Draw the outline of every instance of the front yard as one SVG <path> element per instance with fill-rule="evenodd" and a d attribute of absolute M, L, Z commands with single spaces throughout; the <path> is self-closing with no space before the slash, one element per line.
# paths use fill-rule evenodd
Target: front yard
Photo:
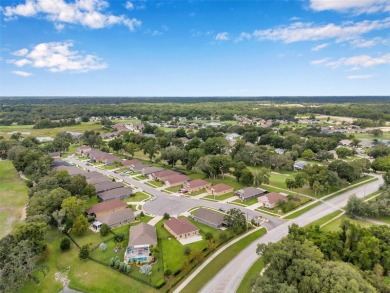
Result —
<path fill-rule="evenodd" d="M 223 195 L 217 196 L 219 195 L 209 195 L 202 198 L 204 199 L 208 199 L 212 200 L 219 201 L 225 200 L 234 196 L 234 192 L 230 192 L 232 193 L 228 193 Z"/>
<path fill-rule="evenodd" d="M 240 199 L 235 200 L 230 203 L 232 203 L 240 205 L 248 206 L 258 203 L 258 198 L 252 198 L 252 199 L 245 201 L 243 201 Z"/>

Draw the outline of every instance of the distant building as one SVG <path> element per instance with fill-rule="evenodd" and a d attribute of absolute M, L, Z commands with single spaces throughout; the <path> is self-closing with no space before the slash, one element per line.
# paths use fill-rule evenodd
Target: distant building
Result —
<path fill-rule="evenodd" d="M 182 174 L 178 174 L 176 175 L 170 176 L 164 179 L 165 186 L 168 187 L 180 185 L 182 185 L 187 182 L 190 178 L 187 176 Z"/>
<path fill-rule="evenodd" d="M 189 181 L 184 184 L 183 187 L 190 193 L 199 191 L 199 190 L 207 188 L 211 186 L 211 183 L 208 182 L 201 179 L 194 179 L 196 180 Z"/>
<path fill-rule="evenodd" d="M 221 183 L 216 185 L 208 187 L 207 190 L 208 193 L 213 195 L 218 196 L 225 194 L 230 193 L 234 191 L 234 188 L 228 185 Z"/>
<path fill-rule="evenodd" d="M 116 211 L 124 209 L 127 207 L 127 204 L 123 202 L 118 199 L 115 199 L 99 203 L 92 206 L 87 210 L 87 215 L 92 215 L 96 217 L 100 217 L 104 215 L 109 214 Z"/>
<path fill-rule="evenodd" d="M 127 224 L 131 222 L 135 221 L 135 217 L 134 213 L 131 208 L 124 208 L 126 209 L 121 209 L 113 211 L 113 212 L 102 215 L 97 217 L 96 220 L 102 223 L 106 224 L 110 227 L 113 228 Z"/>
<path fill-rule="evenodd" d="M 305 161 L 295 161 L 293 165 L 293 169 L 297 171 L 298 171 L 302 170 L 305 166 L 309 165 L 309 163 Z"/>
<path fill-rule="evenodd" d="M 120 188 L 125 186 L 123 183 L 119 182 L 112 181 L 108 181 L 108 182 L 99 183 L 94 185 L 96 190 L 97 194 L 113 189 Z"/>
<path fill-rule="evenodd" d="M 259 203 L 262 203 L 263 206 L 270 209 L 274 209 L 280 200 L 281 201 L 288 201 L 288 199 L 287 195 L 277 193 L 273 192 L 274 193 L 269 193 L 258 198 Z"/>
<path fill-rule="evenodd" d="M 98 197 L 103 201 L 106 201 L 114 199 L 124 199 L 130 197 L 133 191 L 132 192 L 132 188 L 127 186 L 128 187 L 124 187 L 112 189 L 101 193 L 98 193 Z"/>

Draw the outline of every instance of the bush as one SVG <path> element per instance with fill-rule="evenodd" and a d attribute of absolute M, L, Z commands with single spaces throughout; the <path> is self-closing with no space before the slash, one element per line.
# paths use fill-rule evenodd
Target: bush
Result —
<path fill-rule="evenodd" d="M 140 217 L 144 217 L 145 215 L 143 211 L 141 211 L 140 216 Z"/>
<path fill-rule="evenodd" d="M 120 271 L 125 272 L 126 268 L 126 267 L 125 263 L 121 262 L 120 261 L 119 269 Z"/>
<path fill-rule="evenodd" d="M 222 242 L 226 242 L 228 238 L 227 234 L 225 233 L 221 233 L 219 237 L 221 241 Z"/>
<path fill-rule="evenodd" d="M 118 258 L 115 262 L 115 268 L 118 269 L 119 269 L 121 263 L 119 259 Z"/>
<path fill-rule="evenodd" d="M 164 276 L 172 276 L 173 275 L 172 270 L 168 269 L 166 271 L 165 269 Z"/>
<path fill-rule="evenodd" d="M 191 248 L 187 246 L 186 246 L 184 250 L 184 254 L 188 256 L 189 255 L 191 254 Z"/>
<path fill-rule="evenodd" d="M 168 220 L 170 217 L 171 216 L 167 213 L 164 213 L 163 218 L 163 219 Z"/>
<path fill-rule="evenodd" d="M 124 234 L 119 234 L 115 236 L 115 241 L 118 242 L 122 242 L 124 238 Z"/>
<path fill-rule="evenodd" d="M 109 262 L 110 267 L 113 267 L 115 264 L 116 259 L 113 257 L 110 259 L 110 264 Z"/>
<path fill-rule="evenodd" d="M 83 245 L 80 250 L 79 254 L 79 258 L 82 259 L 87 259 L 89 256 L 90 251 L 90 247 L 89 244 L 85 244 L 87 245 Z"/>
<path fill-rule="evenodd" d="M 211 232 L 207 232 L 205 235 L 205 239 L 208 240 L 214 239 L 213 238 L 213 234 Z"/>
<path fill-rule="evenodd" d="M 71 242 L 69 238 L 67 237 L 63 237 L 65 238 L 62 238 L 60 245 L 60 249 L 63 251 L 65 251 L 69 249 L 70 247 L 70 242 Z"/>
<path fill-rule="evenodd" d="M 108 234 L 111 230 L 111 229 L 107 224 L 103 224 L 100 229 L 100 235 L 104 237 L 104 236 L 108 235 Z"/>
<path fill-rule="evenodd" d="M 126 265 L 126 273 L 130 273 L 131 271 L 131 266 L 130 265 Z"/>
<path fill-rule="evenodd" d="M 164 286 L 165 284 L 165 283 L 164 279 L 161 279 L 155 283 L 155 287 L 158 289 Z"/>

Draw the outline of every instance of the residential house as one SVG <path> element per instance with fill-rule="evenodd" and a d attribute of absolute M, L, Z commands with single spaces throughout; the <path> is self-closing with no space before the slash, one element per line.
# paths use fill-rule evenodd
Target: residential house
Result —
<path fill-rule="evenodd" d="M 207 190 L 208 193 L 213 195 L 218 196 L 233 192 L 234 190 L 234 188 L 228 185 L 221 183 L 216 185 L 208 187 Z"/>
<path fill-rule="evenodd" d="M 91 147 L 86 145 L 84 145 L 80 146 L 76 151 L 76 154 L 80 155 L 80 156 L 88 154 L 92 149 Z"/>
<path fill-rule="evenodd" d="M 52 165 L 53 169 L 54 167 L 65 166 L 71 166 L 68 163 L 60 158 L 54 158 L 53 163 L 52 161 Z"/>
<path fill-rule="evenodd" d="M 267 191 L 263 189 L 259 188 L 251 187 L 247 187 L 240 190 L 236 191 L 235 195 L 239 197 L 242 201 L 246 201 L 249 200 L 253 198 L 257 198 L 267 193 Z"/>
<path fill-rule="evenodd" d="M 262 203 L 263 206 L 270 209 L 274 209 L 276 205 L 277 205 L 279 201 L 288 201 L 288 198 L 286 194 L 281 194 L 273 192 L 271 193 L 269 193 L 258 198 L 259 203 Z"/>
<path fill-rule="evenodd" d="M 131 168 L 129 167 L 131 167 L 135 165 L 140 164 L 140 162 L 136 159 L 129 160 L 125 159 L 127 160 L 122 160 L 121 162 L 123 166 Z"/>
<path fill-rule="evenodd" d="M 66 171 L 70 174 L 68 175 L 74 176 L 79 175 L 83 175 L 87 172 L 80 168 L 73 166 L 59 165 L 61 166 L 54 167 L 53 169 L 58 172 L 59 171 Z"/>
<path fill-rule="evenodd" d="M 82 175 L 87 179 L 90 179 L 94 177 L 101 177 L 102 175 L 101 173 L 96 171 L 91 171 L 93 172 L 87 172 Z"/>
<path fill-rule="evenodd" d="M 135 122 L 137 123 L 134 123 L 134 128 L 136 132 L 142 132 L 145 127 L 143 123 L 139 122 Z"/>
<path fill-rule="evenodd" d="M 87 214 L 90 215 L 97 217 L 100 217 L 107 214 L 120 210 L 127 208 L 127 204 L 123 202 L 118 199 L 114 199 L 105 202 L 101 202 L 96 204 L 92 206 L 87 210 Z"/>
<path fill-rule="evenodd" d="M 166 187 L 176 186 L 178 185 L 182 185 L 190 179 L 188 176 L 182 174 L 178 174 L 176 175 L 170 176 L 164 179 L 164 183 Z"/>
<path fill-rule="evenodd" d="M 138 163 L 140 164 L 136 164 L 130 167 L 130 171 L 131 170 L 134 172 L 138 172 L 142 171 L 142 169 L 149 167 L 150 167 L 150 166 L 142 164 L 143 163 Z"/>
<path fill-rule="evenodd" d="M 110 227 L 113 228 L 127 224 L 131 222 L 135 221 L 135 216 L 133 210 L 130 208 L 126 208 L 124 209 L 116 210 L 116 211 L 102 215 L 97 217 L 96 220 L 102 223 L 106 224 Z"/>
<path fill-rule="evenodd" d="M 100 193 L 98 193 L 98 196 L 102 201 L 106 201 L 114 199 L 122 199 L 130 197 L 132 193 L 132 188 L 127 186 L 127 187 L 116 188 L 114 189 L 108 190 L 104 192 Z"/>
<path fill-rule="evenodd" d="M 97 177 L 93 177 L 89 179 L 86 180 L 88 184 L 94 185 L 95 186 L 97 184 L 108 182 L 112 182 L 112 178 L 111 180 L 110 178 L 106 176 L 101 174 L 101 176 Z"/>
<path fill-rule="evenodd" d="M 129 240 L 128 245 L 125 252 L 124 259 L 125 263 L 133 262 L 140 263 L 145 263 L 149 262 L 153 260 L 151 253 L 151 246 L 157 246 L 157 235 L 155 227 L 145 223 L 141 223 L 130 227 Z"/>
<path fill-rule="evenodd" d="M 281 148 L 276 148 L 275 151 L 277 154 L 283 155 L 285 152 L 285 150 Z"/>
<path fill-rule="evenodd" d="M 177 218 L 173 217 L 168 220 L 168 221 L 164 222 L 164 227 L 177 239 L 185 239 L 194 236 L 199 235 L 199 228 L 197 227 L 185 218 Z"/>
<path fill-rule="evenodd" d="M 179 173 L 175 171 L 169 170 L 165 170 L 165 169 L 160 171 L 151 173 L 148 175 L 149 179 L 154 180 L 162 181 L 166 178 L 175 175 L 179 175 Z"/>
<path fill-rule="evenodd" d="M 164 168 L 151 166 L 152 167 L 147 167 L 142 169 L 141 172 L 143 176 L 146 176 L 155 172 L 158 172 L 164 170 Z"/>
<path fill-rule="evenodd" d="M 351 140 L 345 139 L 344 140 L 340 140 L 339 145 L 344 146 L 351 146 L 349 145 L 353 142 Z"/>
<path fill-rule="evenodd" d="M 99 194 L 99 193 L 107 191 L 113 189 L 124 187 L 125 185 L 122 183 L 121 182 L 109 181 L 110 182 L 105 182 L 97 184 L 94 185 L 97 193 Z"/>
<path fill-rule="evenodd" d="M 222 227 L 227 225 L 227 224 L 225 220 L 225 215 L 219 212 L 205 208 L 199 208 L 194 212 L 193 217 L 194 220 L 201 223 L 213 228 L 218 229 L 222 228 Z"/>
<path fill-rule="evenodd" d="M 208 182 L 201 179 L 197 179 L 190 181 L 186 182 L 183 186 L 188 192 L 189 193 L 196 192 L 203 189 L 207 188 L 211 186 L 211 183 Z"/>
<path fill-rule="evenodd" d="M 302 170 L 305 166 L 309 165 L 309 163 L 305 161 L 295 161 L 293 165 L 293 169 L 297 171 L 298 171 Z"/>

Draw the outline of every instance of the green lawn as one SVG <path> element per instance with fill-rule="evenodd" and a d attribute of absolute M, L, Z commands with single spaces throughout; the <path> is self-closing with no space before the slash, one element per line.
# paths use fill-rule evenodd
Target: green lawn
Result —
<path fill-rule="evenodd" d="M 301 215 L 315 207 L 323 203 L 319 201 L 320 202 L 318 202 L 311 204 L 304 208 L 291 214 L 288 216 L 284 217 L 284 219 L 293 219 Z"/>
<path fill-rule="evenodd" d="M 317 225 L 320 226 L 331 220 L 341 214 L 343 212 L 340 210 L 338 210 L 317 220 L 308 225 L 309 226 L 313 226 Z"/>
<path fill-rule="evenodd" d="M 390 217 L 380 217 L 376 219 L 380 221 L 381 221 L 385 223 L 390 224 Z"/>
<path fill-rule="evenodd" d="M 138 192 L 128 198 L 122 200 L 122 201 L 127 202 L 139 202 L 144 200 L 150 198 L 150 196 L 143 192 Z"/>
<path fill-rule="evenodd" d="M 196 196 L 207 192 L 206 191 L 205 189 L 201 189 L 201 190 L 194 192 L 193 191 L 190 195 L 189 193 L 189 196 Z"/>
<path fill-rule="evenodd" d="M 230 203 L 236 203 L 241 204 L 247 206 L 254 205 L 252 204 L 258 203 L 258 198 L 252 198 L 252 199 L 245 201 L 243 201 L 240 199 L 235 200 Z"/>
<path fill-rule="evenodd" d="M 219 201 L 227 199 L 232 197 L 233 195 L 234 197 L 234 192 L 230 192 L 232 193 L 228 193 L 223 195 L 218 196 L 210 195 L 203 197 L 203 199 L 209 199 L 214 200 L 214 197 L 216 201 Z"/>
<path fill-rule="evenodd" d="M 231 260 L 240 253 L 243 249 L 249 245 L 254 241 L 266 233 L 266 230 L 263 228 L 245 237 L 232 245 L 226 249 L 208 264 L 195 278 L 190 281 L 187 285 L 180 293 L 188 293 L 199 292 L 206 283 L 213 278 L 214 275 L 219 271 Z"/>
<path fill-rule="evenodd" d="M 90 247 L 93 248 L 99 246 L 99 244 L 105 241 L 113 236 L 112 234 L 108 234 L 107 236 L 103 237 L 99 234 L 101 233 L 96 233 L 88 229 L 87 233 L 85 235 L 81 236 L 77 236 L 72 233 L 72 231 L 70 234 L 73 239 L 80 245 L 78 246 L 82 246 L 86 244 L 90 244 Z"/>
<path fill-rule="evenodd" d="M 262 258 L 260 257 L 252 266 L 246 274 L 242 280 L 236 292 L 239 293 L 248 293 L 252 291 L 252 288 L 255 280 L 260 273 L 264 267 L 264 263 Z"/>
<path fill-rule="evenodd" d="M 20 221 L 20 218 L 22 214 L 22 210 L 28 200 L 28 188 L 23 180 L 19 176 L 11 161 L 0 161 L 0 238 L 2 238 L 11 232 Z"/>
<path fill-rule="evenodd" d="M 182 189 L 182 185 L 176 185 L 178 186 L 173 186 L 166 189 L 164 189 L 171 192 L 175 192 L 173 193 L 180 191 L 178 190 Z"/>
<path fill-rule="evenodd" d="M 109 293 L 114 292 L 123 293 L 127 292 L 146 293 L 157 292 L 157 290 L 142 284 L 110 268 L 91 261 L 81 261 L 78 256 L 79 249 L 71 242 L 71 249 L 66 252 L 61 252 L 59 246 L 61 238 L 56 229 L 50 229 L 46 235 L 47 251 L 43 255 L 39 263 L 47 266 L 48 270 L 45 277 L 41 274 L 34 274 L 39 278 L 40 282 L 38 285 L 33 282 L 27 282 L 24 287 L 20 290 L 21 293 L 40 292 L 59 292 L 63 285 L 56 281 L 54 276 L 56 272 L 66 273 L 68 265 L 70 268 L 68 275 L 70 281 L 69 286 L 74 289 L 84 292 L 94 292 Z"/>
<path fill-rule="evenodd" d="M 163 185 L 165 184 L 159 181 L 153 180 L 149 181 L 146 183 L 149 185 L 153 185 L 159 187 L 165 186 Z"/>
<path fill-rule="evenodd" d="M 217 185 L 215 184 L 223 183 L 233 187 L 235 191 L 243 188 L 245 187 L 242 183 L 238 182 L 237 181 L 234 177 L 227 175 L 226 174 L 224 179 L 220 178 L 216 179 L 206 178 L 207 177 L 203 174 L 199 173 L 193 173 L 189 174 L 189 176 L 192 180 L 197 179 L 202 179 L 208 182 L 212 183 L 212 185 Z"/>
<path fill-rule="evenodd" d="M 375 224 L 372 223 L 363 221 L 355 219 L 353 219 L 346 215 L 344 215 L 322 227 L 325 231 L 336 231 L 340 229 L 340 224 L 341 226 L 342 221 L 347 220 L 351 222 L 352 223 L 359 225 L 363 227 L 369 227 Z"/>

